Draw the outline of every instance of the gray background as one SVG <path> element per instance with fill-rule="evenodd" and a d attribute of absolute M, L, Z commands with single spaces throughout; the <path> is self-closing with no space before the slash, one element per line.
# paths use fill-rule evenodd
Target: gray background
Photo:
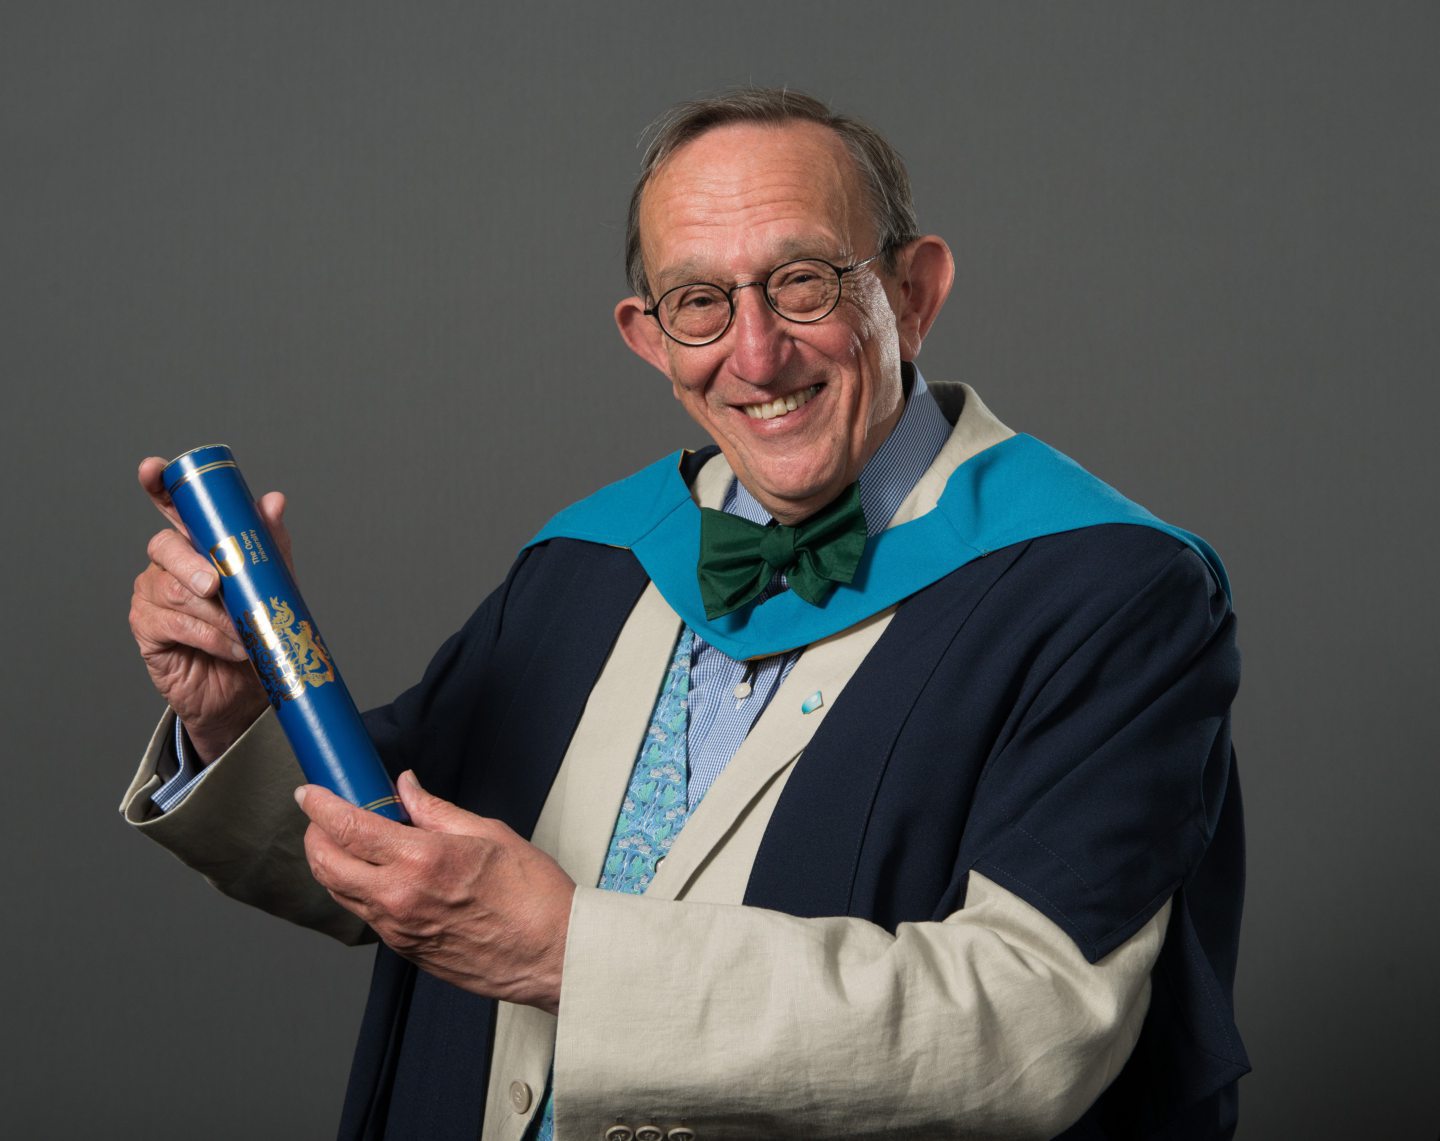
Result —
<path fill-rule="evenodd" d="M 1431 4 L 545 5 L 411 4 L 5 3 L 0 9 L 0 367 L 4 390 L 7 783 L 4 1104 L 6 1134 L 30 1137 L 313 1137 L 333 1131 L 370 958 L 232 905 L 121 824 L 114 807 L 158 710 L 124 625 L 131 582 L 157 520 L 132 481 L 135 461 L 223 438 L 256 483 L 287 490 L 305 590 L 362 705 L 382 701 L 413 679 L 550 511 L 697 435 L 654 375 L 614 335 L 623 214 L 641 126 L 672 100 L 745 80 L 805 87 L 873 121 L 910 159 L 923 225 L 949 239 L 960 263 L 957 286 L 920 362 L 930 376 L 969 379 L 1007 422 L 1039 435 L 1222 551 L 1234 578 L 1247 672 L 1235 723 L 1248 806 L 1251 870 L 1238 1013 L 1257 1071 L 1243 1083 L 1243 1138 L 1434 1138 L 1440 1121 L 1434 681 L 1436 468 L 1430 449 L 1436 403 L 1437 8 Z"/>

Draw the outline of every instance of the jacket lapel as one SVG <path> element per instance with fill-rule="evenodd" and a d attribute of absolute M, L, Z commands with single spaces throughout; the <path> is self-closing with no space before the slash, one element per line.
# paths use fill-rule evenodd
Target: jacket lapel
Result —
<path fill-rule="evenodd" d="M 535 842 L 553 854 L 564 870 L 578 883 L 593 887 L 598 882 L 621 804 L 681 625 L 653 585 L 647 586 L 618 639 L 588 701 L 535 834 Z"/>

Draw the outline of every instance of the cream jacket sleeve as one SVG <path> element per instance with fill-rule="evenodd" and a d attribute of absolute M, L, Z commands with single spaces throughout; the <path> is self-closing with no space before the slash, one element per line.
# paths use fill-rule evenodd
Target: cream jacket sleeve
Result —
<path fill-rule="evenodd" d="M 600 1138 L 616 1123 L 690 1129 L 697 1139 L 806 1137 L 1051 1138 L 1081 1116 L 1122 1068 L 1138 1037 L 1170 905 L 1106 959 L 1090 965 L 1064 932 L 1017 897 L 973 872 L 965 907 L 942 923 L 902 924 L 895 935 L 858 919 L 801 919 L 745 906 L 650 900 L 585 889 L 576 892 L 567 950 L 554 1067 L 557 1139 Z"/>
<path fill-rule="evenodd" d="M 119 807 L 125 820 L 194 869 L 226 895 L 351 945 L 375 940 L 365 923 L 336 903 L 311 877 L 302 840 L 308 822 L 293 801 L 293 790 L 305 780 L 273 712 L 266 711 L 227 752 L 212 762 L 186 798 L 163 815 L 151 815 L 150 795 L 163 782 L 157 771 L 157 760 L 174 730 L 174 713 L 166 712 Z"/>

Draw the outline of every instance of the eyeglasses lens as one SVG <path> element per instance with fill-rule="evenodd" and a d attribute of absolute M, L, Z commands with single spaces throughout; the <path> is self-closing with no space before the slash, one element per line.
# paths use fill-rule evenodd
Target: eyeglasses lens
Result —
<path fill-rule="evenodd" d="M 660 299 L 658 314 L 666 331 L 679 340 L 701 343 L 719 336 L 729 323 L 731 312 L 729 298 L 717 286 L 694 284 L 671 290 Z"/>
<path fill-rule="evenodd" d="M 767 283 L 767 293 L 773 307 L 783 316 L 801 322 L 817 320 L 827 314 L 836 302 L 841 282 L 835 268 L 824 262 L 800 261 L 784 265 L 774 270 Z"/>

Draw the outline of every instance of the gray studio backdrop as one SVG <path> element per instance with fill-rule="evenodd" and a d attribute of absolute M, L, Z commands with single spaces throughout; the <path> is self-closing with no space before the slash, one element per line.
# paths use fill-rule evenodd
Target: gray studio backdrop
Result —
<path fill-rule="evenodd" d="M 132 481 L 139 457 L 225 440 L 257 485 L 290 493 L 298 565 L 307 594 L 362 705 L 382 702 L 412 680 L 547 516 L 567 502 L 697 436 L 654 375 L 614 335 L 623 216 L 641 126 L 675 98 L 746 80 L 807 88 L 875 122 L 909 157 L 924 226 L 949 238 L 960 262 L 957 288 L 920 361 L 929 375 L 970 380 L 1001 417 L 1069 452 L 1164 516 L 1211 538 L 1232 569 L 1247 669 L 1237 724 L 1252 864 L 1238 1013 L 1257 1070 L 1244 1084 L 1241 1138 L 1433 1138 L 1440 1127 L 1434 642 L 1437 184 L 1436 6 L 1429 4 L 828 4 L 614 5 L 9 3 L 0 5 L 0 369 L 4 390 L 7 774 L 3 1133 L 23 1138 L 310 1138 L 332 1133 L 371 958 L 231 904 L 121 824 L 114 807 L 159 710 L 125 629 L 130 584 L 157 521 Z"/>

